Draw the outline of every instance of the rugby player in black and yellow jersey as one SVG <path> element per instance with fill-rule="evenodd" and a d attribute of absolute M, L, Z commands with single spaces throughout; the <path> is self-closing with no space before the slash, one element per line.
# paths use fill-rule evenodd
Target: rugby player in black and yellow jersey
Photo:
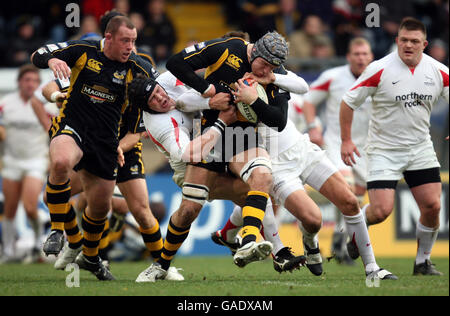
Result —
<path fill-rule="evenodd" d="M 259 233 L 272 183 L 271 164 L 268 153 L 263 149 L 259 148 L 256 125 L 242 119 L 228 126 L 233 129 L 232 137 L 223 137 L 222 150 L 213 162 L 207 162 L 188 166 L 182 191 L 183 199 L 179 209 L 171 217 L 160 261 L 162 269 L 167 270 L 173 257 L 189 233 L 190 226 L 197 216 L 208 197 L 215 176 L 227 170 L 243 179 L 250 187 L 243 211 L 244 226 L 242 244 L 234 256 L 235 264 L 242 267 L 253 261 L 262 260 L 272 252 L 272 243 L 265 241 L 257 243 L 255 238 Z M 216 39 L 191 46 L 170 58 L 166 66 L 178 79 L 199 92 L 205 97 L 212 97 L 218 92 L 226 92 L 234 94 L 236 102 L 241 101 L 251 105 L 262 123 L 282 131 L 287 123 L 287 117 L 289 94 L 272 84 L 266 85 L 266 91 L 269 101 L 269 105 L 260 99 L 256 91 L 256 85 L 246 86 L 241 79 L 248 73 L 252 72 L 258 77 L 265 77 L 277 69 L 283 71 L 282 64 L 287 59 L 288 49 L 286 41 L 277 32 L 270 32 L 253 44 L 237 37 Z M 210 127 L 224 122 L 218 122 L 218 111 L 206 110 L 203 114 L 202 128 Z M 195 70 L 206 68 L 204 78 L 197 76 Z"/>
<path fill-rule="evenodd" d="M 106 28 L 105 37 L 101 42 L 77 41 L 46 45 L 32 54 L 32 62 L 38 67 L 51 69 L 57 77 L 70 77 L 70 86 L 67 99 L 64 103 L 58 117 L 54 119 L 50 131 L 50 171 L 46 190 L 49 209 L 53 209 L 52 214 L 65 213 L 69 206 L 70 190 L 69 174 L 71 169 L 79 170 L 80 176 L 89 206 L 83 216 L 82 224 L 84 232 L 83 252 L 76 260 L 80 267 L 91 271 L 101 280 L 111 280 L 115 278 L 104 268 L 98 255 L 98 245 L 110 207 L 117 171 L 118 158 L 123 165 L 123 154 L 119 147 L 118 135 L 120 117 L 127 107 L 126 85 L 139 73 L 149 77 L 156 77 L 157 73 L 148 62 L 132 52 L 137 35 L 135 27 L 127 17 L 118 16 L 111 19 Z M 44 247 L 59 243 L 62 239 L 63 227 L 52 227 L 52 232 Z"/>

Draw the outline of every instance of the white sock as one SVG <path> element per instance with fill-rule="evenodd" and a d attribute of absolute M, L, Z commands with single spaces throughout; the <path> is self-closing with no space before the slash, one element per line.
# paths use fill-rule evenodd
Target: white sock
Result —
<path fill-rule="evenodd" d="M 35 241 L 34 247 L 39 249 L 41 248 L 40 241 L 40 237 L 42 236 L 43 232 L 43 226 L 39 218 L 39 217 L 36 219 L 34 219 L 28 218 L 31 227 L 34 233 Z"/>
<path fill-rule="evenodd" d="M 335 223 L 334 232 L 341 233 L 345 233 L 346 231 L 346 227 L 344 219 L 342 214 L 340 210 L 336 209 L 335 208 L 336 218 Z"/>
<path fill-rule="evenodd" d="M 303 240 L 307 246 L 311 249 L 319 248 L 318 247 L 318 233 L 311 233 L 306 230 L 303 225 L 300 221 L 298 221 L 298 225 L 303 235 Z"/>
<path fill-rule="evenodd" d="M 371 226 L 370 225 L 368 222 L 366 213 L 367 209 L 370 205 L 369 203 L 365 205 L 364 205 L 362 209 L 361 210 L 362 216 L 363 214 L 364 220 L 365 222 L 367 227 Z"/>
<path fill-rule="evenodd" d="M 265 214 L 263 221 L 264 235 L 265 240 L 270 241 L 273 245 L 273 250 L 272 252 L 275 256 L 284 246 L 279 235 L 277 223 L 275 217 L 273 210 L 273 206 L 270 198 L 267 203 Z"/>
<path fill-rule="evenodd" d="M 3 251 L 3 255 L 9 257 L 13 257 L 15 252 L 14 249 L 16 233 L 16 230 L 14 220 L 12 220 L 4 218 L 2 222 L 2 231 Z"/>
<path fill-rule="evenodd" d="M 226 241 L 230 242 L 234 242 L 236 238 L 237 235 L 241 229 L 243 225 L 242 210 L 242 208 L 236 205 L 235 206 L 231 215 L 230 216 L 230 222 L 237 228 L 228 229 L 226 233 L 226 236 L 222 236 Z"/>
<path fill-rule="evenodd" d="M 345 221 L 347 226 L 347 231 L 350 238 L 356 245 L 358 249 L 364 265 L 366 272 L 372 272 L 379 269 L 379 267 L 376 262 L 373 250 L 367 228 L 364 221 L 364 218 L 361 211 L 357 215 L 353 216 L 344 216 Z"/>
<path fill-rule="evenodd" d="M 438 233 L 438 229 L 430 228 L 426 227 L 419 222 L 418 221 L 416 228 L 416 235 L 418 246 L 417 254 L 416 259 L 416 264 L 422 263 L 430 259 L 432 249 L 435 242 L 437 238 Z"/>

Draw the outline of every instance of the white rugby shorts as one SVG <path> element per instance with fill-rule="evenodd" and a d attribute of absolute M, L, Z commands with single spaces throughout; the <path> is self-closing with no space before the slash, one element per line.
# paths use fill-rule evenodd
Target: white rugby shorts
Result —
<path fill-rule="evenodd" d="M 49 163 L 48 159 L 45 157 L 23 160 L 22 160 L 7 156 L 3 157 L 3 168 L 1 172 L 3 178 L 6 178 L 15 181 L 20 181 L 27 177 L 31 177 L 39 179 L 45 182 L 46 180 Z"/>
<path fill-rule="evenodd" d="M 324 151 L 319 147 L 306 139 L 300 139 L 297 143 L 289 149 L 282 153 L 277 157 L 272 159 L 272 166 L 273 186 L 271 194 L 279 205 L 283 205 L 289 195 L 298 190 L 304 190 L 303 182 L 318 190 L 319 190 L 328 178 L 338 170 L 327 157 Z"/>
<path fill-rule="evenodd" d="M 370 148 L 370 144 L 366 150 L 368 161 L 368 173 L 367 182 L 380 181 L 397 181 L 403 178 L 403 172 L 421 170 L 440 167 L 440 165 L 435 152 L 432 141 L 430 140 L 421 144 L 411 147 L 407 150 L 387 150 Z"/>

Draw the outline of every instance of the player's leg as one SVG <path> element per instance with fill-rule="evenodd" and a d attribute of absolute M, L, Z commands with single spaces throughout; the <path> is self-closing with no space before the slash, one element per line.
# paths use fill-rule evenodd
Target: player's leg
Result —
<path fill-rule="evenodd" d="M 153 264 L 139 275 L 135 282 L 154 282 L 158 280 L 166 279 L 170 268 L 171 263 L 177 252 L 188 236 L 191 224 L 196 219 L 204 204 L 209 198 L 209 193 L 213 180 L 214 174 L 210 170 L 200 167 L 192 165 L 187 165 L 182 191 L 183 197 L 180 206 L 176 212 L 170 217 L 165 240 L 163 246 L 160 258 L 157 263 Z"/>
<path fill-rule="evenodd" d="M 21 199 L 29 221 L 31 227 L 34 233 L 35 242 L 31 253 L 28 259 L 28 262 L 34 262 L 39 260 L 41 247 L 40 243 L 40 239 L 42 235 L 44 230 L 43 223 L 41 223 L 38 212 L 38 204 L 39 196 L 42 190 L 44 182 L 42 177 L 25 176 L 22 183 L 22 192 Z"/>
<path fill-rule="evenodd" d="M 98 253 L 99 245 L 107 219 L 107 215 L 111 208 L 111 200 L 115 185 L 115 180 L 110 180 L 101 178 L 83 169 L 80 174 L 88 206 L 84 212 L 82 221 L 83 233 L 83 249 L 81 254 L 77 257 L 75 262 L 82 268 L 90 271 L 100 280 L 114 280 L 114 278 L 110 273 L 103 265 Z"/>
<path fill-rule="evenodd" d="M 50 161 L 49 176 L 47 182 L 46 191 L 47 205 L 49 209 L 51 221 L 51 233 L 43 245 L 43 249 L 46 255 L 53 254 L 58 255 L 64 244 L 64 238 L 63 233 L 66 216 L 70 209 L 69 201 L 71 196 L 71 188 L 69 176 L 74 166 L 81 160 L 83 153 L 73 137 L 65 135 L 58 135 L 51 140 L 49 152 L 50 154 Z"/>
<path fill-rule="evenodd" d="M 269 157 L 266 151 L 260 148 L 252 148 L 235 156 L 229 164 L 230 170 L 236 175 L 240 175 L 241 179 L 249 185 L 250 189 L 247 195 L 247 199 L 242 211 L 243 215 L 242 245 L 235 254 L 235 264 L 242 267 L 251 262 L 257 260 L 261 260 L 270 255 L 273 247 L 270 242 L 255 243 L 264 218 L 264 214 L 272 185 L 271 164 Z"/>
<path fill-rule="evenodd" d="M 404 175 L 420 211 L 420 217 L 416 227 L 417 249 L 417 253 L 414 265 L 413 275 L 435 275 L 439 276 L 443 274 L 435 268 L 430 259 L 432 250 L 437 238 L 440 223 L 441 197 L 442 187 L 439 168 L 433 168 L 429 169 L 412 171 L 406 171 Z"/>
<path fill-rule="evenodd" d="M 117 184 L 128 205 L 129 209 L 139 225 L 139 228 L 145 244 L 154 259 L 159 260 L 162 249 L 163 242 L 159 225 L 150 208 L 149 205 L 148 191 L 145 179 L 140 178 L 138 179 L 134 179 L 123 182 Z"/>
<path fill-rule="evenodd" d="M 322 266 L 322 259 L 320 253 L 318 237 L 318 233 L 322 225 L 322 217 L 320 209 L 317 205 L 307 194 L 303 189 L 298 189 L 288 195 L 284 202 L 285 208 L 299 220 L 299 227 L 303 235 L 302 239 L 307 263 L 306 264 L 308 268 L 313 274 L 318 276 L 322 274 L 323 271 Z"/>
<path fill-rule="evenodd" d="M 13 261 L 18 258 L 15 258 L 15 251 L 16 229 L 14 221 L 18 206 L 20 198 L 22 186 L 22 181 L 19 179 L 6 178 L 5 169 L 3 172 L 3 181 L 2 185 L 4 198 L 4 215 L 2 223 L 3 256 L 1 260 L 3 262 Z"/>
<path fill-rule="evenodd" d="M 343 177 L 339 172 L 336 172 L 323 184 L 319 191 L 322 194 L 340 209 L 343 214 L 348 234 L 353 245 L 355 245 L 362 259 L 367 276 L 375 275 L 381 279 L 398 279 L 393 274 L 381 268 L 377 265 L 366 225 L 356 197 L 353 193 Z"/>

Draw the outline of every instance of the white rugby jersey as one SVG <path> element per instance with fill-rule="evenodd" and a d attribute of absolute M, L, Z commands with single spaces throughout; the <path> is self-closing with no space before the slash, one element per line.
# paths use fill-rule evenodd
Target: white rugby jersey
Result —
<path fill-rule="evenodd" d="M 325 142 L 329 145 L 332 143 L 341 144 L 339 116 L 341 100 L 343 96 L 354 84 L 356 80 L 348 65 L 343 66 L 335 67 L 323 72 L 310 86 L 310 90 L 305 96 L 305 101 L 313 104 L 316 106 L 326 100 L 325 123 L 326 129 L 324 135 Z M 358 109 L 355 113 L 352 125 L 352 138 L 354 142 L 358 147 L 363 146 L 366 142 L 371 109 L 370 99 L 367 99 Z"/>
<path fill-rule="evenodd" d="M 6 138 L 4 142 L 4 155 L 17 160 L 24 160 L 38 158 L 44 158 L 48 156 L 48 144 L 49 140 L 48 135 L 41 125 L 35 114 L 30 101 L 26 102 L 20 97 L 19 92 L 6 94 L 0 101 L 0 123 L 5 127 L 6 133 Z"/>
<path fill-rule="evenodd" d="M 193 125 L 194 119 L 197 113 L 187 113 L 174 110 L 169 112 L 158 114 L 152 114 L 144 112 L 143 117 L 144 123 L 148 134 L 152 141 L 156 144 L 158 148 L 167 158 L 173 170 L 183 170 L 186 164 L 181 158 L 187 146 L 190 142 L 190 134 L 193 129 Z M 164 88 L 170 97 L 175 100 L 184 93 L 188 91 L 187 87 L 169 72 L 165 72 L 156 79 L 160 85 Z"/>
<path fill-rule="evenodd" d="M 429 131 L 431 110 L 433 106 L 441 95 L 449 102 L 449 81 L 448 68 L 424 53 L 421 61 L 414 69 L 410 69 L 400 58 L 396 51 L 383 58 L 370 64 L 354 85 L 343 97 L 344 102 L 354 109 L 358 108 L 368 96 L 372 96 L 373 109 L 369 129 L 368 144 L 370 148 L 393 149 L 404 149 L 431 139 Z"/>

